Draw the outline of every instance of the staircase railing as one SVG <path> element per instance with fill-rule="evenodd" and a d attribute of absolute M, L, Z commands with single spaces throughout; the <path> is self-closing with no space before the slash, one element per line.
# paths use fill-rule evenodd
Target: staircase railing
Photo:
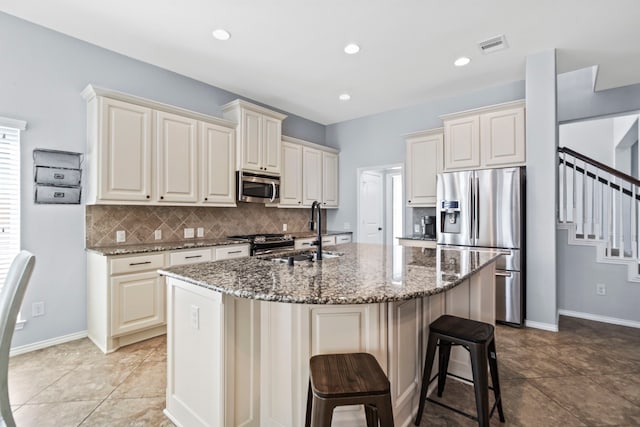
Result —
<path fill-rule="evenodd" d="M 625 259 L 638 259 L 638 210 L 640 180 L 568 148 L 559 146 L 558 151 L 559 182 L 557 218 L 559 223 L 575 224 L 575 240 L 606 242 L 606 256 Z"/>

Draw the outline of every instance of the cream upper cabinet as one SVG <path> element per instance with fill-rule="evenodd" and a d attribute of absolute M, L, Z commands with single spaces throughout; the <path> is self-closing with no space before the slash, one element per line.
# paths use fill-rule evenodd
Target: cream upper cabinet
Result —
<path fill-rule="evenodd" d="M 197 120 L 165 112 L 156 111 L 157 170 L 158 200 L 165 202 L 196 202 L 198 198 L 198 175 Z"/>
<path fill-rule="evenodd" d="M 235 133 L 233 129 L 209 123 L 201 122 L 199 134 L 200 142 L 200 175 L 201 179 L 200 188 L 200 199 L 204 204 L 216 206 L 236 206 L 235 157 Z"/>
<path fill-rule="evenodd" d="M 302 187 L 303 183 L 302 160 L 302 146 L 298 144 L 282 141 L 282 171 L 280 191 L 280 206 L 302 206 Z"/>
<path fill-rule="evenodd" d="M 97 88 L 90 85 L 81 93 L 87 102 L 88 133 L 86 154 L 87 166 L 86 204 L 208 205 L 235 206 L 235 123 L 229 121 L 118 92 Z"/>
<path fill-rule="evenodd" d="M 279 175 L 281 171 L 281 125 L 286 115 L 281 114 L 242 100 L 235 100 L 223 106 L 223 114 L 226 119 L 234 121 L 238 124 L 236 137 L 238 150 L 237 168 L 262 173 Z"/>
<path fill-rule="evenodd" d="M 322 151 L 322 198 L 323 206 L 327 208 L 338 208 L 338 154 Z"/>
<path fill-rule="evenodd" d="M 322 151 L 304 146 L 303 149 L 303 206 L 311 206 L 314 201 L 322 202 Z"/>
<path fill-rule="evenodd" d="M 525 119 L 524 106 L 495 111 L 483 114 L 480 118 L 481 139 L 483 164 L 487 166 L 507 166 L 525 164 Z"/>
<path fill-rule="evenodd" d="M 436 206 L 436 182 L 437 174 L 443 171 L 443 128 L 436 129 L 414 133 L 407 136 L 406 141 L 406 170 L 407 182 L 406 186 L 407 194 L 407 206 L 412 207 Z"/>
<path fill-rule="evenodd" d="M 89 121 L 88 125 L 89 139 L 98 143 L 89 148 L 90 160 L 89 172 L 90 176 L 90 196 L 97 199 L 119 201 L 131 201 L 146 202 L 152 198 L 152 109 L 125 102 L 101 97 L 89 106 Z"/>
<path fill-rule="evenodd" d="M 444 123 L 444 167 L 446 171 L 450 170 L 473 169 L 524 165 L 526 160 L 525 155 L 525 106 L 524 101 L 516 101 L 463 112 L 441 116 Z"/>

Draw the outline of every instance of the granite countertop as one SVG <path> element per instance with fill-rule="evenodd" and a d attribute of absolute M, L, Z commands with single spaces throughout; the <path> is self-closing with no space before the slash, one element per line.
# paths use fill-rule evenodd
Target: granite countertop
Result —
<path fill-rule="evenodd" d="M 296 232 L 290 233 L 284 232 L 282 233 L 291 235 L 295 239 L 308 238 L 315 237 L 317 233 L 309 230 L 310 231 Z M 323 231 L 322 234 L 324 236 L 330 236 L 348 234 L 352 235 L 353 231 L 333 231 L 329 230 L 327 231 Z"/>
<path fill-rule="evenodd" d="M 457 285 L 473 273 L 494 260 L 505 252 L 498 250 L 484 250 L 443 246 L 435 249 L 350 243 L 331 247 L 344 255 L 336 258 L 326 258 L 319 262 L 306 261 L 292 266 L 270 260 L 274 256 L 254 257 L 188 265 L 159 270 L 160 274 L 223 293 L 239 297 L 278 302 L 316 304 L 346 304 L 375 303 L 404 300 L 437 294 Z"/>
<path fill-rule="evenodd" d="M 411 235 L 398 237 L 398 239 L 416 240 L 425 241 L 436 241 L 436 237 L 426 237 L 421 234 L 413 234 Z"/>
<path fill-rule="evenodd" d="M 166 242 L 154 244 L 119 245 L 115 246 L 93 247 L 88 247 L 87 250 L 104 255 L 117 255 L 134 254 L 156 252 L 171 250 L 175 250 L 219 246 L 241 244 L 246 244 L 248 243 L 235 240 L 223 239 L 216 239 L 202 240 L 193 239 L 195 240 L 172 242 Z"/>

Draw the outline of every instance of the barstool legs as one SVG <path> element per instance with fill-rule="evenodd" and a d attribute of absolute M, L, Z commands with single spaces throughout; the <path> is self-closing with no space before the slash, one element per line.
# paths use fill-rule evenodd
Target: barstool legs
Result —
<path fill-rule="evenodd" d="M 437 396 L 442 397 L 445 385 L 447 374 L 451 350 L 451 343 L 445 341 L 441 341 L 439 347 L 439 364 L 438 381 Z"/>
<path fill-rule="evenodd" d="M 501 398 L 501 393 L 499 383 L 499 377 L 498 372 L 496 351 L 495 344 L 495 339 L 489 343 L 488 350 L 489 365 L 496 404 L 498 410 L 499 418 L 501 422 L 505 422 Z"/>
<path fill-rule="evenodd" d="M 487 357 L 485 345 L 471 345 L 469 348 L 471 355 L 472 370 L 478 421 L 480 427 L 489 427 L 489 421 L 488 386 Z"/>
<path fill-rule="evenodd" d="M 435 353 L 438 339 L 434 336 L 430 334 L 429 336 L 425 361 L 419 404 L 418 411 L 414 423 L 417 427 L 420 425 L 425 405 L 432 367 L 435 356 Z"/>

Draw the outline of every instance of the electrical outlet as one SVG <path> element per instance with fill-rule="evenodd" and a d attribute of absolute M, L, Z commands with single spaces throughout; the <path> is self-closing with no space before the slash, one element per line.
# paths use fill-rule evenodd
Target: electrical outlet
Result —
<path fill-rule="evenodd" d="M 349 222 L 345 222 L 343 226 L 344 230 L 350 230 L 351 228 L 351 224 Z"/>
<path fill-rule="evenodd" d="M 285 231 L 287 231 L 288 227 L 288 226 L 285 222 L 282 226 L 282 230 Z"/>
<path fill-rule="evenodd" d="M 198 227 L 197 230 L 197 237 L 200 238 L 204 237 L 204 228 L 202 227 Z"/>
<path fill-rule="evenodd" d="M 155 240 L 161 240 L 162 238 L 162 230 L 160 229 L 158 229 L 154 231 L 154 236 Z"/>
<path fill-rule="evenodd" d="M 596 294 L 600 296 L 605 296 L 606 294 L 606 285 L 604 284 L 596 284 Z"/>
<path fill-rule="evenodd" d="M 44 316 L 45 312 L 45 306 L 44 302 L 34 302 L 32 305 L 32 317 L 35 317 Z"/>
<path fill-rule="evenodd" d="M 185 228 L 184 231 L 184 238 L 194 238 L 194 228 Z"/>
<path fill-rule="evenodd" d="M 120 230 L 116 231 L 116 242 L 118 243 L 122 243 L 126 241 L 126 232 L 123 230 Z"/>
<path fill-rule="evenodd" d="M 414 233 L 420 233 L 421 229 L 420 224 L 414 224 Z"/>
<path fill-rule="evenodd" d="M 199 328 L 199 307 L 195 305 L 191 305 L 190 317 L 191 323 L 192 328 L 198 330 Z"/>

